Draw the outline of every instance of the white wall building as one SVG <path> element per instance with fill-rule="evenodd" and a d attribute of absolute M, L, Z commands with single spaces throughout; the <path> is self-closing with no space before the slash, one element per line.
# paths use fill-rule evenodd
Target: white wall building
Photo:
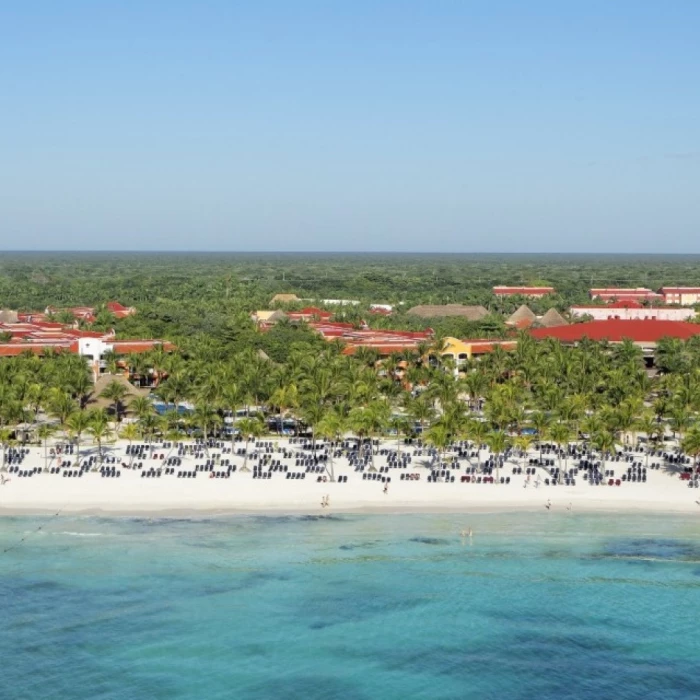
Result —
<path fill-rule="evenodd" d="M 685 321 L 692 320 L 696 315 L 694 310 L 690 308 L 666 308 L 638 307 L 634 306 L 626 307 L 594 306 L 573 306 L 568 310 L 573 317 L 582 317 L 587 316 L 597 320 L 619 319 L 624 320 L 646 320 L 650 319 L 672 321 Z"/>
<path fill-rule="evenodd" d="M 665 303 L 670 304 L 676 304 L 684 306 L 692 306 L 700 303 L 700 288 L 696 287 L 663 287 L 660 291 L 664 298 Z"/>

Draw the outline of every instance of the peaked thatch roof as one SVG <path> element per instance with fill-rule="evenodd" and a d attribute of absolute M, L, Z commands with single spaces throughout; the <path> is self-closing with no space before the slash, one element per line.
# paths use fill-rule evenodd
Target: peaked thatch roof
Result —
<path fill-rule="evenodd" d="M 301 301 L 296 294 L 290 293 L 281 293 L 273 296 L 270 303 L 285 303 L 296 302 Z"/>
<path fill-rule="evenodd" d="M 568 325 L 568 321 L 561 315 L 559 311 L 552 307 L 538 321 L 538 325 L 542 327 L 549 328 Z"/>
<path fill-rule="evenodd" d="M 506 322 L 509 325 L 524 327 L 531 325 L 535 322 L 537 317 L 531 309 L 527 305 L 523 304 L 510 316 Z"/>
<path fill-rule="evenodd" d="M 254 315 L 257 322 L 274 323 L 287 317 L 285 313 L 278 309 L 276 310 L 260 310 L 256 311 Z"/>
<path fill-rule="evenodd" d="M 482 306 L 469 306 L 458 304 L 449 304 L 445 305 L 419 305 L 409 309 L 407 313 L 424 318 L 453 317 L 464 317 L 471 321 L 478 321 L 488 315 L 488 310 Z"/>
<path fill-rule="evenodd" d="M 146 388 L 142 389 L 138 388 L 131 384 L 125 376 L 120 374 L 116 375 L 109 374 L 105 374 L 100 376 L 95 384 L 94 388 L 89 400 L 91 407 L 100 408 L 104 408 L 112 406 L 112 402 L 101 395 L 105 388 L 114 380 L 128 389 L 125 397 L 124 402 L 128 403 L 128 399 L 148 395 L 150 390 Z"/>

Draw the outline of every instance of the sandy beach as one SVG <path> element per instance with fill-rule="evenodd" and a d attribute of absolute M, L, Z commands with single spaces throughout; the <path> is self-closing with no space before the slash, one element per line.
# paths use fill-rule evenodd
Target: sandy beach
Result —
<path fill-rule="evenodd" d="M 240 455 L 226 455 L 237 469 L 226 478 L 214 478 L 205 472 L 198 472 L 196 478 L 178 478 L 176 471 L 191 471 L 206 462 L 207 457 L 184 456 L 172 474 L 164 474 L 159 478 L 143 477 L 141 472 L 162 467 L 161 455 L 177 454 L 158 448 L 156 459 L 149 453 L 142 469 L 127 469 L 126 444 L 120 442 L 105 449 L 105 456 L 115 459 L 119 477 L 103 477 L 95 466 L 78 478 L 45 472 L 44 448 L 31 447 L 20 466 L 21 470 L 42 469 L 30 477 L 4 472 L 6 481 L 0 488 L 0 515 L 50 513 L 187 515 L 199 513 L 274 512 L 318 513 L 359 511 L 364 512 L 442 511 L 463 512 L 543 509 L 549 501 L 551 511 L 697 512 L 700 516 L 700 493 L 670 469 L 648 470 L 647 482 L 623 483 L 619 486 L 593 485 L 579 477 L 574 485 L 545 485 L 546 470 L 539 468 L 528 484 L 526 474 L 513 474 L 513 467 L 521 466 L 521 462 L 508 462 L 500 471 L 501 476 L 510 476 L 510 484 L 466 483 L 460 479 L 470 463 L 462 459 L 459 469 L 451 470 L 455 483 L 429 482 L 425 458 L 416 459 L 406 468 L 389 468 L 382 476 L 389 476 L 392 481 L 366 480 L 343 456 L 334 460 L 335 475 L 348 478 L 343 482 L 318 482 L 319 474 L 308 474 L 302 479 L 289 479 L 284 472 L 276 471 L 267 479 L 253 478 L 253 472 L 241 472 L 244 458 Z M 285 459 L 278 451 L 271 454 L 293 473 L 305 470 L 295 466 L 296 455 L 309 455 L 299 446 L 280 440 L 274 442 L 295 454 Z M 613 462 L 605 465 L 621 476 L 629 465 Z M 96 458 L 97 448 L 89 446 L 83 448 L 81 458 Z M 378 468 L 387 465 L 386 456 L 378 455 L 374 461 Z M 409 480 L 401 480 L 401 472 L 420 476 Z M 215 448 L 209 451 L 211 459 L 221 451 Z M 324 497 L 328 497 L 328 507 L 321 506 Z M 48 466 L 55 469 L 56 461 L 51 459 Z M 252 468 L 256 462 L 252 457 L 247 464 Z M 395 442 L 383 446 L 395 450 Z M 253 454 L 257 448 L 251 445 L 248 453 Z"/>

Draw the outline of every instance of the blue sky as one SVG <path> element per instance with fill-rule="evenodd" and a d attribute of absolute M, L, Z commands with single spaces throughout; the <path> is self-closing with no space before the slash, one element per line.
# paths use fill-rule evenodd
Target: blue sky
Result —
<path fill-rule="evenodd" d="M 213 250 L 536 252 L 700 252 L 700 3 L 695 0 L 447 1 L 187 1 L 113 2 L 26 0 L 0 3 L 0 249 Z"/>

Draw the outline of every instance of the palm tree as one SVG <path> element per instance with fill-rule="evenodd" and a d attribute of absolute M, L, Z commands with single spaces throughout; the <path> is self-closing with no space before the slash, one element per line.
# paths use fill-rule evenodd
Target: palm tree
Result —
<path fill-rule="evenodd" d="M 500 483 L 500 458 L 505 452 L 509 444 L 509 440 L 507 436 L 503 431 L 497 430 L 488 433 L 485 439 L 490 450 L 495 459 L 496 467 L 496 479 L 497 483 Z"/>
<path fill-rule="evenodd" d="M 606 457 L 610 457 L 615 450 L 617 444 L 614 433 L 607 430 L 602 430 L 599 432 L 594 434 L 591 441 L 594 447 L 600 454 L 604 461 Z"/>
<path fill-rule="evenodd" d="M 381 434 L 386 431 L 390 415 L 390 409 L 388 404 L 382 400 L 377 400 L 364 407 L 360 406 L 352 409 L 349 416 L 351 427 L 361 440 L 364 437 L 368 437 L 370 441 L 370 453 L 372 464 L 370 471 L 376 471 L 375 466 L 375 452 L 373 444 L 373 437 Z"/>
<path fill-rule="evenodd" d="M 516 448 L 523 454 L 523 465 L 527 458 L 528 452 L 534 440 L 532 435 L 525 434 L 521 434 L 514 438 L 513 443 Z"/>
<path fill-rule="evenodd" d="M 223 411 L 230 413 L 231 427 L 230 438 L 232 452 L 234 447 L 235 435 L 234 424 L 236 419 L 237 411 L 242 402 L 242 397 L 240 387 L 234 383 L 228 380 L 222 389 L 220 400 Z"/>
<path fill-rule="evenodd" d="M 257 418 L 247 417 L 238 421 L 237 426 L 241 434 L 245 436 L 245 445 L 244 462 L 241 471 L 246 472 L 250 471 L 247 466 L 248 456 L 248 447 L 250 440 L 263 434 L 264 430 L 264 426 L 261 420 Z"/>
<path fill-rule="evenodd" d="M 650 456 L 650 448 L 651 443 L 658 439 L 659 431 L 660 426 L 655 419 L 653 412 L 649 411 L 646 411 L 638 418 L 634 426 L 635 430 L 639 433 L 644 433 L 647 439 L 646 458 L 646 463 L 647 469 Z"/>
<path fill-rule="evenodd" d="M 416 398 L 407 399 L 405 407 L 409 416 L 421 426 L 421 434 L 424 432 L 426 423 L 432 420 L 435 415 L 435 411 L 429 400 L 422 395 Z"/>
<path fill-rule="evenodd" d="M 163 429 L 164 425 L 164 419 L 156 414 L 155 412 L 150 412 L 143 416 L 138 422 L 139 429 L 149 442 L 152 442 L 156 432 Z"/>
<path fill-rule="evenodd" d="M 90 424 L 90 415 L 84 410 L 78 410 L 69 415 L 66 421 L 66 426 L 76 443 L 77 450 L 76 461 L 77 466 L 80 466 L 80 447 L 82 435 L 86 431 Z"/>
<path fill-rule="evenodd" d="M 37 427 L 36 433 L 37 437 L 43 442 L 44 448 L 45 466 L 45 470 L 48 469 L 48 440 L 56 431 L 56 426 L 46 423 L 44 423 Z"/>
<path fill-rule="evenodd" d="M 676 434 L 678 434 L 679 442 L 683 441 L 684 432 L 688 429 L 691 423 L 691 419 L 690 415 L 685 407 L 678 405 L 676 405 L 671 408 L 669 416 L 670 417 L 669 424 L 674 433 L 674 438 Z"/>
<path fill-rule="evenodd" d="M 128 393 L 128 389 L 123 384 L 116 380 L 111 380 L 102 391 L 100 395 L 113 403 L 114 411 L 117 423 L 121 422 L 121 416 L 122 402 Z"/>
<path fill-rule="evenodd" d="M 389 421 L 389 428 L 395 431 L 397 436 L 397 453 L 401 455 L 401 437 L 410 434 L 412 430 L 411 422 L 404 416 L 393 415 Z"/>
<path fill-rule="evenodd" d="M 327 412 L 317 426 L 315 431 L 319 436 L 332 442 L 338 441 L 341 437 L 345 427 L 344 422 L 340 416 L 335 412 Z M 333 458 L 333 451 L 332 446 L 329 452 L 329 471 L 327 468 L 331 482 L 335 482 Z"/>
<path fill-rule="evenodd" d="M 548 435 L 551 440 L 558 446 L 559 470 L 559 483 L 561 483 L 563 473 L 562 466 L 562 452 L 568 449 L 572 436 L 571 429 L 564 423 L 555 423 L 549 428 Z"/>
<path fill-rule="evenodd" d="M 424 439 L 426 443 L 432 445 L 438 452 L 439 460 L 442 461 L 445 453 L 451 442 L 452 437 L 447 427 L 441 423 L 436 423 L 427 430 Z"/>
<path fill-rule="evenodd" d="M 481 445 L 485 444 L 486 438 L 490 431 L 488 424 L 484 421 L 474 418 L 466 423 L 464 430 L 465 436 L 469 440 L 475 445 L 477 454 L 477 462 L 479 471 L 482 471 L 481 450 Z"/>
<path fill-rule="evenodd" d="M 142 420 L 145 416 L 155 414 L 155 409 L 151 400 L 144 396 L 137 396 L 132 398 L 128 405 L 129 412 L 138 420 Z"/>
<path fill-rule="evenodd" d="M 57 389 L 50 398 L 49 403 L 49 414 L 57 418 L 62 426 L 65 426 L 68 418 L 76 409 L 76 405 L 74 401 L 66 392 Z"/>
<path fill-rule="evenodd" d="M 546 435 L 552 422 L 550 417 L 547 413 L 540 411 L 531 414 L 529 421 L 536 432 L 536 436 L 539 452 L 539 463 L 541 463 L 542 457 L 542 445 Z"/>
<path fill-rule="evenodd" d="M 128 441 L 129 445 L 129 452 L 130 458 L 129 463 L 129 467 L 132 467 L 134 456 L 131 449 L 133 442 L 141 437 L 141 432 L 137 424 L 133 423 L 129 423 L 123 427 L 120 433 L 120 437 Z"/>
<path fill-rule="evenodd" d="M 696 468 L 700 457 L 700 426 L 694 425 L 687 433 L 682 443 L 682 451 L 693 457 Z"/>
<path fill-rule="evenodd" d="M 2 459 L 0 459 L 0 467 L 4 470 L 6 469 L 5 464 L 5 452 L 8 445 L 12 442 L 12 438 L 14 431 L 8 428 L 0 428 L 0 445 L 2 448 Z"/>
<path fill-rule="evenodd" d="M 99 409 L 91 412 L 88 416 L 89 423 L 87 427 L 87 431 L 93 438 L 97 442 L 98 448 L 99 461 L 101 466 L 103 460 L 103 452 L 102 445 L 104 440 L 109 438 L 112 433 L 109 422 L 109 419 L 105 411 Z"/>
<path fill-rule="evenodd" d="M 277 407 L 279 412 L 278 429 L 278 433 L 282 435 L 283 422 L 287 412 L 288 411 L 299 406 L 299 393 L 296 384 L 288 384 L 277 388 L 270 398 L 270 402 L 273 406 Z"/>
<path fill-rule="evenodd" d="M 201 428 L 203 432 L 205 445 L 208 441 L 210 431 L 220 427 L 223 421 L 218 412 L 209 403 L 203 404 L 201 403 L 196 405 L 192 417 L 194 424 Z"/>

